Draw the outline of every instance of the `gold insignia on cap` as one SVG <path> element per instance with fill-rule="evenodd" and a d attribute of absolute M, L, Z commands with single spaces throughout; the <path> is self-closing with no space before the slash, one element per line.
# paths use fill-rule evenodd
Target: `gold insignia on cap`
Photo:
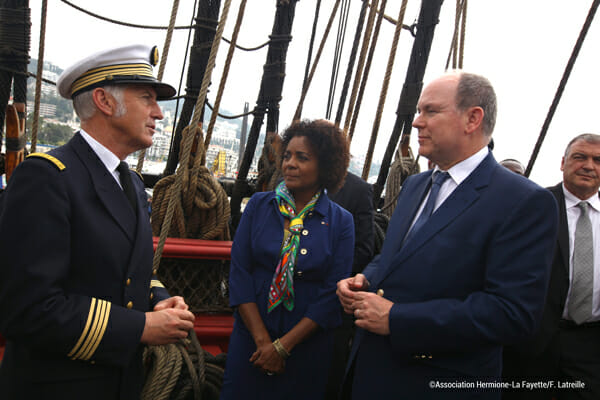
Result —
<path fill-rule="evenodd" d="M 154 46 L 151 50 L 150 59 L 150 63 L 152 66 L 156 66 L 158 64 L 159 58 L 159 52 L 157 46 Z"/>
<path fill-rule="evenodd" d="M 87 87 L 106 80 L 113 80 L 117 77 L 131 77 L 135 75 L 151 78 L 154 78 L 152 74 L 152 67 L 147 64 L 123 64 L 119 65 L 114 65 L 95 68 L 88 71 L 75 80 L 71 87 L 71 95 Z"/>

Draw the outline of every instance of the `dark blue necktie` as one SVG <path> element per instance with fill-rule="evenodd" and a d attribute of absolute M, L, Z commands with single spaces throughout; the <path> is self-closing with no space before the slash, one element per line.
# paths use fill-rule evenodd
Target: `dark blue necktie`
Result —
<path fill-rule="evenodd" d="M 137 204 L 135 192 L 131 178 L 128 164 L 122 160 L 117 168 L 120 175 L 120 182 L 124 192 L 126 196 L 134 211 L 137 212 Z"/>
<path fill-rule="evenodd" d="M 433 175 L 433 181 L 431 186 L 431 190 L 429 196 L 421 213 L 414 224 L 412 228 L 407 235 L 404 242 L 407 242 L 409 238 L 415 234 L 425 224 L 432 214 L 434 209 L 435 203 L 438 196 L 439 191 L 443 183 L 449 176 L 448 172 L 436 171 Z"/>

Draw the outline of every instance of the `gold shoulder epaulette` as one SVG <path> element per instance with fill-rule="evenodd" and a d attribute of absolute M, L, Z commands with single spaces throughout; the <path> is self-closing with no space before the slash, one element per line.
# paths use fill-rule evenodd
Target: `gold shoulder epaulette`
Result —
<path fill-rule="evenodd" d="M 36 157 L 45 159 L 49 161 L 55 165 L 60 171 L 64 170 L 66 168 L 64 164 L 59 160 L 57 158 L 45 153 L 37 152 L 36 153 L 32 153 L 27 156 L 27 158 L 32 157 Z"/>

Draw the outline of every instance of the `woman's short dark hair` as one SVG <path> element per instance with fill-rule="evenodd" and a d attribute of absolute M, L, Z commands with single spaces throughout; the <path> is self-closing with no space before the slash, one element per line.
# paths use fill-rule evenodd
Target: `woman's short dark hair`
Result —
<path fill-rule="evenodd" d="M 346 176 L 350 158 L 349 151 L 349 143 L 343 132 L 330 121 L 322 120 L 306 120 L 294 122 L 283 132 L 282 139 L 281 154 L 285 153 L 288 145 L 292 138 L 297 137 L 306 137 L 318 157 L 319 175 L 319 183 L 321 187 L 325 188 L 329 191 L 334 192 L 341 187 Z"/>

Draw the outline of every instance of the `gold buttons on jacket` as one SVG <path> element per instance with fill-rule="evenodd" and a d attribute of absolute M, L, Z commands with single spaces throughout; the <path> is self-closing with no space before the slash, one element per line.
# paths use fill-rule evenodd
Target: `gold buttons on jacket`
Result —
<path fill-rule="evenodd" d="M 151 301 L 154 297 L 154 295 L 152 292 L 150 295 L 150 296 Z"/>
<path fill-rule="evenodd" d="M 384 295 L 384 290 L 382 289 L 378 289 L 376 293 L 378 296 L 383 297 Z"/>
<path fill-rule="evenodd" d="M 309 233 L 307 229 L 305 229 L 302 231 L 302 235 L 307 236 L 308 234 Z"/>
<path fill-rule="evenodd" d="M 131 280 L 129 277 L 126 281 L 126 285 L 129 286 L 131 284 Z"/>
<path fill-rule="evenodd" d="M 302 255 L 306 255 L 307 253 L 307 249 L 303 248 L 300 250 L 300 254 Z"/>
<path fill-rule="evenodd" d="M 126 306 L 128 309 L 132 309 L 133 305 L 132 301 L 129 301 Z"/>
<path fill-rule="evenodd" d="M 297 277 L 301 278 L 303 275 L 303 271 L 299 270 L 301 271 L 296 271 L 296 273 Z"/>
<path fill-rule="evenodd" d="M 155 275 L 157 274 L 157 269 L 153 269 L 152 274 Z"/>

